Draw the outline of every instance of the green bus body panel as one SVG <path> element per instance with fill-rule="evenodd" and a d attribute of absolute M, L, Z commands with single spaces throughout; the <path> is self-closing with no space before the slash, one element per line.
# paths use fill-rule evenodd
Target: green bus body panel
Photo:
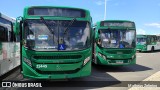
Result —
<path fill-rule="evenodd" d="M 91 74 L 91 59 L 87 64 L 78 71 L 73 73 L 62 73 L 64 74 L 60 73 L 60 74 L 55 72 L 52 74 L 41 74 L 37 73 L 34 69 L 33 71 L 33 68 L 29 67 L 26 63 L 23 62 L 23 66 L 22 64 L 23 68 L 23 76 L 26 78 L 43 79 L 59 79 L 74 78 L 87 76 Z"/>
<path fill-rule="evenodd" d="M 34 62 L 35 63 L 39 64 L 44 63 L 58 64 L 56 63 L 60 64 L 58 63 L 75 63 L 83 61 L 83 60 L 89 56 L 90 56 L 91 50 L 91 48 L 85 50 L 79 51 L 71 51 L 73 52 L 67 51 L 69 52 L 65 51 L 66 52 L 61 51 L 57 52 L 59 51 L 49 52 L 43 52 L 39 51 L 39 53 L 37 50 L 37 52 L 30 50 L 25 50 L 24 46 L 22 49 L 23 55 L 22 54 L 23 59 L 24 57 Z M 35 56 L 40 56 L 46 58 L 44 57 L 48 57 L 51 56 L 49 57 L 56 56 L 54 57 L 59 56 L 59 58 L 48 59 L 36 59 L 32 58 Z M 60 59 L 60 57 L 64 57 L 63 56 L 67 57 L 71 57 L 70 58 L 74 56 L 76 58 L 74 59 Z M 81 57 L 80 59 L 80 57 L 76 57 L 76 55 L 82 56 Z M 84 54 L 85 52 L 85 56 Z"/>
<path fill-rule="evenodd" d="M 38 69 L 38 70 L 45 71 L 63 71 L 76 70 L 77 68 L 80 69 L 82 67 L 83 61 L 82 62 L 70 64 L 44 64 L 47 65 L 47 68 Z M 38 64 L 34 63 L 33 66 L 35 64 L 36 65 Z M 58 67 L 57 68 L 57 66 L 58 66 Z"/>
<path fill-rule="evenodd" d="M 22 73 L 25 78 L 44 79 L 59 79 L 74 78 L 86 76 L 89 76 L 91 73 L 91 69 L 92 51 L 92 45 L 89 47 L 83 50 L 71 51 L 39 51 L 29 50 L 22 45 L 21 48 L 22 58 L 21 57 L 22 63 Z M 55 6 L 33 6 L 29 7 L 25 7 L 24 9 L 22 21 L 29 19 L 35 19 L 40 20 L 40 16 L 28 15 L 28 9 L 34 7 L 41 7 L 41 8 L 45 7 L 50 8 L 55 8 L 53 7 Z M 89 22 L 92 27 L 92 19 L 88 10 L 78 8 L 66 7 L 55 7 L 56 8 L 67 8 L 84 10 L 86 14 L 86 16 L 82 18 L 76 18 L 77 21 L 84 21 Z M 71 17 L 62 17 L 48 16 L 44 16 L 42 17 L 46 20 L 73 20 L 73 18 Z M 89 61 L 85 64 L 84 65 L 84 60 L 87 60 L 85 59 L 89 57 Z M 26 59 L 31 62 L 31 65 L 25 61 Z M 24 36 L 24 32 L 23 29 L 25 28 L 22 28 L 22 36 Z M 92 31 L 90 31 L 91 33 L 91 37 L 93 36 Z M 39 64 L 41 66 L 43 66 L 38 68 Z M 18 23 L 17 25 L 19 25 Z M 22 40 L 21 43 L 22 44 Z"/>
<path fill-rule="evenodd" d="M 98 62 L 96 63 L 103 65 L 112 65 L 119 66 L 126 65 L 135 64 L 136 62 L 136 54 L 135 56 L 136 50 L 134 49 L 106 49 L 97 47 L 96 49 L 97 53 L 96 51 L 96 57 Z M 107 57 L 106 61 L 103 57 L 102 57 L 97 54 L 100 53 Z M 123 61 L 123 63 L 121 64 L 116 63 L 116 61 Z M 124 54 L 116 54 L 120 52 Z M 133 60 L 132 57 L 132 56 L 134 56 Z"/>
<path fill-rule="evenodd" d="M 109 48 L 105 48 L 101 47 L 96 44 L 95 49 L 96 53 L 95 51 L 95 57 L 97 61 L 97 64 L 102 65 L 118 66 L 129 65 L 136 64 L 136 48 L 127 49 L 123 49 Z M 94 35 L 95 40 L 97 39 L 99 34 L 98 35 L 98 30 L 101 29 L 108 29 L 112 30 L 113 28 L 113 30 L 120 29 L 124 30 L 127 29 L 131 29 L 136 30 L 136 27 L 129 27 L 113 26 L 109 26 L 111 27 L 105 26 L 101 26 L 100 23 L 101 25 L 101 21 L 99 22 L 97 22 L 95 28 L 95 37 Z M 105 20 L 103 21 L 110 22 L 131 22 L 133 21 L 125 20 Z M 100 53 L 106 57 L 106 59 L 105 59 L 101 56 L 98 54 Z M 117 63 L 117 61 L 120 61 L 124 63 Z M 122 54 L 119 54 L 120 53 Z"/>
<path fill-rule="evenodd" d="M 96 62 L 100 65 L 104 65 L 113 66 L 119 66 L 132 65 L 136 64 L 136 58 L 135 58 L 131 60 L 130 59 L 128 60 L 118 60 L 117 58 L 117 61 L 123 61 L 125 63 L 121 64 L 116 63 L 116 60 L 111 60 L 107 59 L 109 60 L 104 60 L 104 59 L 98 56 L 98 58 L 97 56 L 98 62 Z M 108 63 L 109 62 L 111 63 Z"/>
<path fill-rule="evenodd" d="M 24 76 L 27 75 L 26 77 L 36 78 L 46 78 L 44 77 L 39 77 L 39 75 L 41 73 L 43 74 L 41 76 L 45 75 L 49 73 L 53 74 L 53 76 L 49 78 L 52 79 L 61 79 L 66 77 L 65 75 L 65 74 L 70 73 L 71 75 L 75 73 L 75 72 L 80 73 L 82 72 L 84 74 L 75 76 L 72 77 L 87 76 L 90 74 L 91 74 L 91 68 L 90 64 L 87 64 L 84 67 L 83 64 L 83 62 L 85 58 L 89 57 L 91 53 L 91 48 L 84 50 L 80 51 L 64 52 L 63 51 L 57 52 L 37 52 L 29 50 L 25 50 L 24 46 L 22 49 L 23 55 L 22 53 L 23 67 L 23 74 Z M 72 55 L 80 55 L 83 57 L 79 58 L 79 57 L 76 59 L 45 59 L 34 59 L 33 56 L 61 56 L 59 57 L 65 56 L 69 56 Z M 32 67 L 31 67 L 24 62 L 24 57 L 30 60 L 31 60 L 32 64 Z M 47 68 L 36 68 L 36 65 L 47 65 Z M 88 70 L 84 73 L 83 69 L 82 71 L 80 70 L 84 68 L 86 69 L 85 67 L 87 67 L 87 69 Z M 73 76 L 69 76 L 67 78 L 71 77 Z M 65 77 L 61 77 L 61 76 L 65 76 Z M 57 76 L 61 75 L 60 76 L 60 77 Z M 36 71 L 38 70 L 39 72 Z M 57 77 L 52 77 L 55 76 Z M 29 68 L 31 69 L 28 69 Z"/>

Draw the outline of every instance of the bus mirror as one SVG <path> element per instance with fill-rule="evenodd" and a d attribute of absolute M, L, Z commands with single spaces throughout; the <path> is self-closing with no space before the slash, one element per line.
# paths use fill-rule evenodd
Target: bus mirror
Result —
<path fill-rule="evenodd" d="M 98 30 L 98 31 L 99 36 L 102 32 L 102 30 Z"/>
<path fill-rule="evenodd" d="M 100 30 L 98 30 L 98 34 L 100 34 Z"/>
<path fill-rule="evenodd" d="M 30 49 L 34 48 L 35 44 L 35 41 L 33 40 L 27 40 L 26 45 L 28 48 L 29 49 Z"/>
<path fill-rule="evenodd" d="M 17 17 L 16 20 L 14 31 L 14 32 L 17 36 L 19 34 L 21 29 L 22 29 L 22 22 L 23 18 L 21 17 Z"/>
<path fill-rule="evenodd" d="M 14 29 L 14 32 L 17 36 L 19 33 L 19 23 L 17 22 L 16 21 Z"/>
<path fill-rule="evenodd" d="M 101 39 L 99 37 L 96 41 L 97 44 L 100 45 L 101 45 Z"/>

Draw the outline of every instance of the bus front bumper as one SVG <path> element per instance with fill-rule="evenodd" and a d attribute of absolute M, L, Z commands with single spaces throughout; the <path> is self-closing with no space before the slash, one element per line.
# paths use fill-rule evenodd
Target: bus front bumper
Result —
<path fill-rule="evenodd" d="M 24 77 L 25 78 L 40 79 L 63 79 L 72 78 L 76 78 L 80 77 L 89 76 L 91 73 L 91 60 L 87 63 L 85 64 L 87 65 L 85 65 L 78 71 L 74 73 L 72 73 L 66 74 L 68 73 L 62 74 L 55 74 L 57 73 L 53 74 L 41 74 L 37 72 L 25 63 L 23 61 L 23 72 L 22 73 Z"/>
<path fill-rule="evenodd" d="M 132 59 L 123 59 L 125 60 L 119 59 L 121 60 L 117 59 L 116 60 L 106 59 L 106 60 L 99 56 L 97 56 L 97 63 L 101 65 L 105 65 L 114 66 L 118 66 L 131 65 L 136 64 L 136 56 Z"/>

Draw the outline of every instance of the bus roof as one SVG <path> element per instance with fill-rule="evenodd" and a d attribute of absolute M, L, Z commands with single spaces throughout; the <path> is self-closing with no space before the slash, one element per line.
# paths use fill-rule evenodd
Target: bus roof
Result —
<path fill-rule="evenodd" d="M 15 19 L 3 14 L 0 12 L 0 17 L 5 19 L 14 23 L 15 21 Z"/>
<path fill-rule="evenodd" d="M 59 8 L 57 9 L 61 8 L 64 9 L 62 8 L 66 9 L 70 9 L 81 10 L 85 12 L 86 14 L 86 16 L 82 18 L 87 18 L 91 19 L 90 13 L 89 10 L 84 9 L 80 8 L 69 7 L 61 6 L 26 6 L 24 9 L 24 18 L 37 18 L 41 16 L 42 15 L 28 15 L 28 10 L 32 8 Z M 43 15 L 43 17 L 53 17 L 52 15 L 48 16 L 50 15 Z M 62 16 L 53 16 L 55 17 L 62 17 Z M 66 18 L 74 18 L 72 17 L 66 17 L 64 16 Z M 80 16 L 80 18 L 81 18 L 81 17 Z"/>
<path fill-rule="evenodd" d="M 87 11 L 89 12 L 90 11 L 85 9 L 72 7 L 59 6 L 26 6 L 25 9 L 36 7 L 37 7 L 41 8 L 39 7 L 44 8 L 63 8 L 74 9 L 78 9 L 82 10 Z"/>
<path fill-rule="evenodd" d="M 133 21 L 127 20 L 104 20 L 102 21 L 98 21 L 95 25 L 95 27 L 100 28 L 104 28 L 109 27 L 107 28 L 116 27 L 124 27 L 131 28 L 135 28 L 135 23 Z"/>
<path fill-rule="evenodd" d="M 99 21 L 99 22 L 103 22 L 104 21 L 107 22 L 132 22 L 134 21 L 126 20 L 103 20 L 103 21 Z"/>
<path fill-rule="evenodd" d="M 144 34 L 146 35 L 141 34 L 137 34 L 136 37 L 140 38 L 150 36 L 157 36 L 155 35 L 148 35 Z"/>

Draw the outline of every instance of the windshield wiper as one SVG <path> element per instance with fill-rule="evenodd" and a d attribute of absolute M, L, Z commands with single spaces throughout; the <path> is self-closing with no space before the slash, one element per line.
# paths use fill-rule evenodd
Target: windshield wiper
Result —
<path fill-rule="evenodd" d="M 74 18 L 69 22 L 68 26 L 64 29 L 64 33 L 65 35 L 71 25 L 76 21 L 76 18 Z"/>
<path fill-rule="evenodd" d="M 53 30 L 48 24 L 42 16 L 40 18 L 47 27 L 50 32 L 52 33 L 53 37 L 53 43 L 54 41 L 54 31 Z"/>
<path fill-rule="evenodd" d="M 42 16 L 40 18 L 47 27 L 52 34 L 54 34 L 54 31 L 53 30 L 48 24 Z"/>
<path fill-rule="evenodd" d="M 76 20 L 76 18 L 73 18 L 69 23 L 67 27 L 64 29 L 63 41 L 64 43 L 64 38 L 66 34 L 66 33 L 69 29 L 70 25 L 71 27 L 72 25 Z"/>

